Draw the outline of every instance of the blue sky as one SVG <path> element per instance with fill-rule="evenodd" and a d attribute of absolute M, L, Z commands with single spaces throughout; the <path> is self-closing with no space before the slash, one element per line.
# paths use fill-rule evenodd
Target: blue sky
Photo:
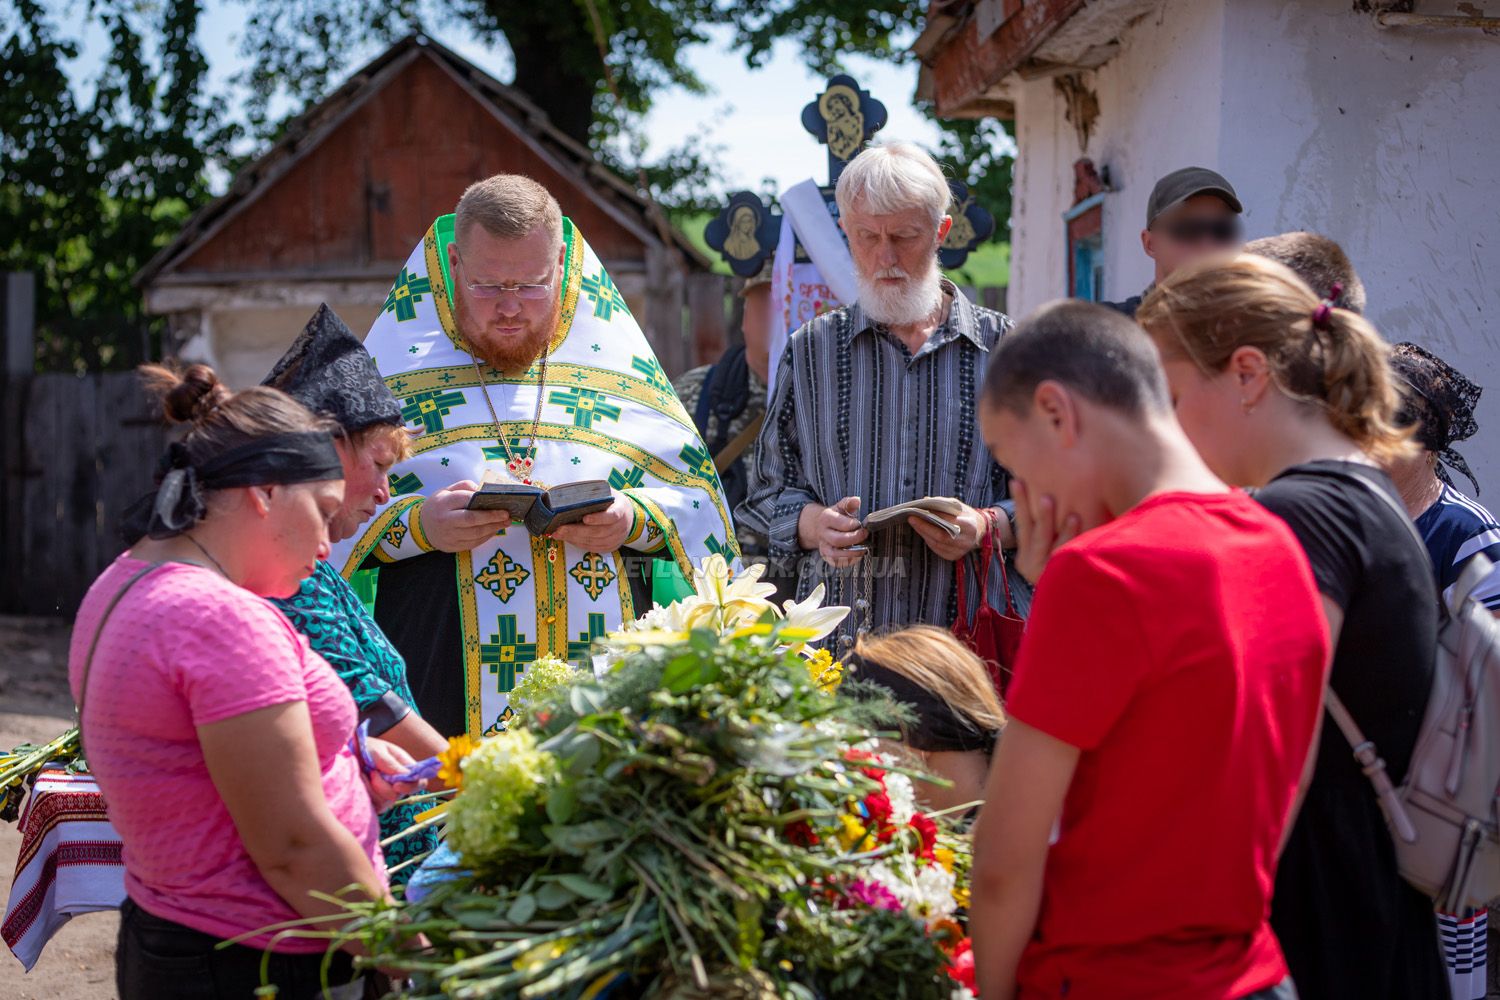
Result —
<path fill-rule="evenodd" d="M 724 149 L 721 159 L 727 190 L 760 189 L 762 178 L 773 177 L 779 190 L 810 177 L 822 183 L 826 178 L 825 150 L 800 125 L 801 108 L 822 89 L 823 80 L 804 68 L 791 44 L 778 45 L 765 65 L 751 71 L 741 55 L 728 51 L 726 34 L 716 34 L 714 43 L 688 50 L 685 59 L 712 88 L 708 95 L 693 95 L 674 90 L 661 94 L 645 124 L 651 157 L 691 137 Z M 888 108 L 889 123 L 878 137 L 911 139 L 930 146 L 936 142 L 937 130 L 911 106 L 917 73 L 915 62 L 900 67 L 856 57 L 847 61 L 846 69 Z M 239 51 L 246 11 L 241 3 L 207 0 L 199 37 L 209 60 L 211 85 L 221 92 L 245 63 Z M 454 30 L 434 32 L 437 38 L 503 81 L 512 77 L 509 50 L 484 46 Z M 85 39 L 77 67 L 84 82 L 91 81 L 108 43 L 96 25 Z M 62 0 L 56 5 L 61 23 L 82 15 L 83 0 Z M 377 53 L 360 53 L 350 68 Z"/>

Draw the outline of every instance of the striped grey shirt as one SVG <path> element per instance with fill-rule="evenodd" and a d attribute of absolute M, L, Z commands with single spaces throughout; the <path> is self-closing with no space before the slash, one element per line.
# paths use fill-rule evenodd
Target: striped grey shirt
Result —
<path fill-rule="evenodd" d="M 768 538 L 772 559 L 785 564 L 795 560 L 799 600 L 821 582 L 828 583 L 828 603 L 853 605 L 865 569 L 834 570 L 815 552 L 802 551 L 796 534 L 799 515 L 805 504 L 832 505 L 847 496 L 859 496 L 862 514 L 925 496 L 953 496 L 976 508 L 991 507 L 1007 496 L 1006 473 L 991 458 L 979 434 L 976 405 L 990 349 L 1013 323 L 1003 314 L 974 305 L 944 279 L 953 301 L 948 317 L 915 355 L 856 304 L 821 315 L 790 335 L 750 472 L 748 497 L 736 512 L 744 525 Z M 934 555 L 912 529 L 894 526 L 870 537 L 871 627 L 924 623 L 948 627 L 955 619 L 954 564 Z M 1004 608 L 1002 573 L 997 559 L 989 580 L 989 603 Z M 1014 573 L 1011 581 L 1023 613 L 1030 596 Z M 839 631 L 847 637 L 862 623 L 856 611 Z M 971 612 L 978 596 L 968 598 Z"/>

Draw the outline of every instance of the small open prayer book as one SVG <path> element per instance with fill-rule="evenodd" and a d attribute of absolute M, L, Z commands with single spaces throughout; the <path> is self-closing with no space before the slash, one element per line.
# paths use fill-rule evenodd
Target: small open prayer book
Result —
<path fill-rule="evenodd" d="M 960 532 L 959 527 L 951 521 L 937 515 L 955 516 L 963 510 L 964 505 L 956 499 L 947 497 L 925 497 L 884 508 L 871 513 L 863 520 L 864 527 L 872 533 L 889 527 L 907 524 L 908 517 L 916 517 L 943 530 L 951 537 L 956 537 Z"/>
<path fill-rule="evenodd" d="M 587 515 L 607 509 L 613 501 L 613 494 L 608 482 L 601 480 L 587 480 L 553 486 L 548 489 L 516 482 L 495 480 L 487 473 L 479 491 L 472 496 L 466 509 L 509 512 L 513 521 L 522 522 L 530 533 L 536 535 L 550 534 L 559 527 L 580 521 Z"/>

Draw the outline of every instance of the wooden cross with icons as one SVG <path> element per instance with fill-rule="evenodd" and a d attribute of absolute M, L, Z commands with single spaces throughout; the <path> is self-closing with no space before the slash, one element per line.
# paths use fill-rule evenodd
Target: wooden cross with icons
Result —
<path fill-rule="evenodd" d="M 887 108 L 846 73 L 829 78 L 823 91 L 802 109 L 801 120 L 805 129 L 827 148 L 828 180 L 819 189 L 833 219 L 839 218 L 834 193 L 841 172 L 888 122 Z M 757 274 L 776 251 L 783 216 L 753 191 L 734 192 L 723 209 L 705 226 L 705 242 L 718 253 L 734 274 L 747 279 Z M 965 183 L 950 179 L 952 227 L 939 252 L 941 266 L 948 269 L 961 267 L 970 252 L 994 234 L 995 219 L 984 207 L 976 204 Z M 800 244 L 796 248 L 796 259 L 802 263 L 809 259 Z"/>

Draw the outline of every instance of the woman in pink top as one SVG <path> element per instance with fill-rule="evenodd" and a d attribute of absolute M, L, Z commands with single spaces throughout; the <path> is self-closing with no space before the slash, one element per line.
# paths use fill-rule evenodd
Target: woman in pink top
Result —
<path fill-rule="evenodd" d="M 367 777 L 349 744 L 357 718 L 353 700 L 333 670 L 264 598 L 290 596 L 328 550 L 328 521 L 341 505 L 342 468 L 326 424 L 283 393 L 262 387 L 231 394 L 208 367 L 197 365 L 182 375 L 155 366 L 142 371 L 164 399 L 167 418 L 190 426 L 164 459 L 159 488 L 149 503 L 150 533 L 102 574 L 83 601 L 73 635 L 69 669 L 90 764 L 124 844 L 127 894 L 117 948 L 117 987 L 121 998 L 244 998 L 261 985 L 261 956 L 269 948 L 269 976 L 282 1000 L 319 995 L 323 944 L 261 933 L 241 945 L 217 950 L 218 942 L 281 922 L 333 913 L 336 907 L 313 896 L 357 886 L 373 897 L 387 893 L 375 811 L 408 789 L 382 779 L 412 764 L 400 748 L 370 740 L 376 770 Z M 348 954 L 338 954 L 328 982 L 348 982 L 354 973 Z"/>

